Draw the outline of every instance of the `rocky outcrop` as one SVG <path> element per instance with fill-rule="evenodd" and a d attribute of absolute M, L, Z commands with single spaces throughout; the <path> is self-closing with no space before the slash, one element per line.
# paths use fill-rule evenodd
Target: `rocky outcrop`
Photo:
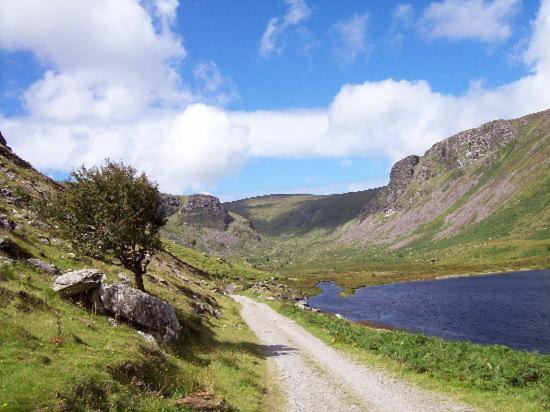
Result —
<path fill-rule="evenodd" d="M 477 128 L 467 130 L 459 133 L 433 145 L 424 155 L 424 157 L 432 157 L 446 169 L 450 170 L 454 168 L 462 168 L 485 156 L 496 149 L 511 142 L 517 138 L 517 134 L 509 121 L 498 120 L 484 124 Z"/>
<path fill-rule="evenodd" d="M 15 229 L 16 225 L 12 220 L 10 220 L 6 214 L 0 214 L 0 228 L 12 231 Z"/>
<path fill-rule="evenodd" d="M 479 127 L 461 132 L 433 145 L 422 157 L 411 155 L 395 163 L 391 170 L 389 184 L 380 191 L 376 197 L 369 202 L 362 208 L 360 216 L 361 221 L 373 213 L 384 212 L 384 217 L 390 217 L 404 205 L 401 198 L 407 191 L 413 182 L 417 182 L 420 188 L 428 181 L 442 172 L 462 169 L 485 157 L 487 163 L 491 163 L 495 158 L 496 150 L 500 147 L 509 143 L 516 139 L 517 135 L 512 125 L 509 121 L 498 120 L 487 123 Z M 409 202 L 414 201 L 413 197 Z"/>
<path fill-rule="evenodd" d="M 180 196 L 162 193 L 161 196 L 161 205 L 159 209 L 159 213 L 166 219 L 176 213 L 181 205 Z"/>
<path fill-rule="evenodd" d="M 195 194 L 187 197 L 186 202 L 180 206 L 177 217 L 180 223 L 200 227 L 211 228 L 221 230 L 226 230 L 229 224 L 233 220 L 228 211 L 220 202 L 218 198 L 209 195 Z"/>
<path fill-rule="evenodd" d="M 4 146 L 7 146 L 7 143 L 4 137 L 0 131 L 0 144 Z"/>
<path fill-rule="evenodd" d="M 413 179 L 414 175 L 415 169 L 420 160 L 419 156 L 411 155 L 395 163 L 392 168 L 390 174 L 390 180 L 388 185 L 372 200 L 363 207 L 359 216 L 364 217 L 374 212 L 383 211 L 391 213 L 399 197 L 405 193 Z"/>
<path fill-rule="evenodd" d="M 100 287 L 105 280 L 105 275 L 96 269 L 80 269 L 82 270 L 71 271 L 57 277 L 54 282 L 53 286 L 53 290 L 69 296 L 92 290 Z"/>
<path fill-rule="evenodd" d="M 173 306 L 154 297 L 122 283 L 113 283 L 113 284 L 101 286 L 100 295 L 101 301 L 106 312 L 115 316 L 116 318 L 124 320 L 160 338 L 165 342 L 169 341 L 177 337 L 180 330 L 180 326 L 175 314 L 175 310 Z"/>
<path fill-rule="evenodd" d="M 105 275 L 96 269 L 83 269 L 65 273 L 54 280 L 53 290 L 61 293 L 66 297 L 82 302 L 96 312 L 114 316 L 116 320 L 123 320 L 133 325 L 140 330 L 153 335 L 164 343 L 178 337 L 180 328 L 173 306 L 146 293 L 133 288 L 123 283 L 104 284 Z"/>

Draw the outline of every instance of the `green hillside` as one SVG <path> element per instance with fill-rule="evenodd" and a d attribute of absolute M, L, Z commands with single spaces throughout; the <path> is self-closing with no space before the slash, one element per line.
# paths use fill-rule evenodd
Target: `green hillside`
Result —
<path fill-rule="evenodd" d="M 369 190 L 324 196 L 303 194 L 293 195 L 271 195 L 255 197 L 232 202 L 223 203 L 227 209 L 244 217 L 250 221 L 258 232 L 271 236 L 290 236 L 303 235 L 316 230 L 326 230 L 329 234 L 348 222 L 358 218 L 361 208 L 377 194 L 378 188 Z"/>

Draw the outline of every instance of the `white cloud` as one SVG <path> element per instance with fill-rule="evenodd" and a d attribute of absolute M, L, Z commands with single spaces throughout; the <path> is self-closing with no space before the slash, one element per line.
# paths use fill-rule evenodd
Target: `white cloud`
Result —
<path fill-rule="evenodd" d="M 388 36 L 387 40 L 393 45 L 397 45 L 402 42 L 405 38 L 404 32 L 410 29 L 414 24 L 414 10 L 413 6 L 409 3 L 402 3 L 397 5 L 394 9 L 392 13 L 389 30 L 388 31 Z"/>
<path fill-rule="evenodd" d="M 464 95 L 457 96 L 438 93 L 425 81 L 389 80 L 344 85 L 327 108 L 279 111 L 232 112 L 202 104 L 179 104 L 179 97 L 185 90 L 179 77 L 163 78 L 164 73 L 174 73 L 170 60 L 181 57 L 183 50 L 179 39 L 171 34 L 153 29 L 153 17 L 143 9 L 135 11 L 129 0 L 85 2 L 89 13 L 101 16 L 106 7 L 127 7 L 134 12 L 125 15 L 125 33 L 118 35 L 101 17 L 86 19 L 75 12 L 78 23 L 69 28 L 60 5 L 54 13 L 44 9 L 44 22 L 29 16 L 37 28 L 25 22 L 25 1 L 0 3 L 0 46 L 5 49 L 28 49 L 48 62 L 51 69 L 24 93 L 30 111 L 27 116 L 0 118 L 3 132 L 13 149 L 41 169 L 66 170 L 83 164 L 100 164 L 104 158 L 122 159 L 145 171 L 160 183 L 164 191 L 207 190 L 221 177 L 235 170 L 249 157 L 326 157 L 339 158 L 381 156 L 395 160 L 412 153 L 420 154 L 437 141 L 459 131 L 496 118 L 511 118 L 550 107 L 550 27 L 550 0 L 542 2 L 524 58 L 531 73 L 513 82 L 489 90 L 477 81 Z M 121 49 L 133 45 L 142 34 L 131 29 L 139 22 L 151 46 L 141 50 L 115 52 L 115 46 L 98 38 L 97 18 Z M 221 84 L 210 63 L 207 68 L 197 70 L 199 79 L 204 74 L 204 89 L 218 90 Z M 73 39 L 78 36 L 91 48 L 78 57 L 66 55 L 65 47 L 74 49 Z M 149 57 L 152 67 L 160 67 L 161 74 L 133 65 Z M 5 15 L 12 19 L 10 33 L 5 32 Z M 87 56 L 97 54 L 105 61 L 103 66 Z M 62 1 L 53 1 L 48 4 L 55 9 Z M 58 26 L 63 28 L 63 34 L 53 33 Z M 160 92 L 152 86 L 158 84 L 165 86 Z M 110 17 L 105 20 L 118 23 L 118 19 Z M 165 53 L 175 47 L 176 53 Z M 74 2 L 67 0 L 69 9 Z"/>
<path fill-rule="evenodd" d="M 92 165 L 101 164 L 106 157 L 123 160 L 146 172 L 157 181 L 163 190 L 178 193 L 185 189 L 202 190 L 214 184 L 218 178 L 239 168 L 249 151 L 246 127 L 233 123 L 225 112 L 203 104 L 191 104 L 182 112 L 161 112 L 153 113 L 138 122 L 101 124 L 85 123 L 57 123 L 33 118 L 2 119 L 2 123 L 13 147 L 21 156 L 32 161 L 35 166 L 43 170 L 66 170 L 81 164 Z"/>
<path fill-rule="evenodd" d="M 199 93 L 203 101 L 209 102 L 217 106 L 223 106 L 230 102 L 237 100 L 239 97 L 235 85 L 232 80 L 222 75 L 215 62 L 209 61 L 196 64 L 193 72 L 195 80 L 199 83 Z"/>
<path fill-rule="evenodd" d="M 189 101 L 190 95 L 181 85 L 173 64 L 185 56 L 185 51 L 179 38 L 169 31 L 165 24 L 174 16 L 176 4 L 167 0 L 157 0 L 157 16 L 164 21 L 159 24 L 164 27 L 159 31 L 155 29 L 154 19 L 136 0 L 96 0 L 92 2 L 78 2 L 70 0 L 54 0 L 46 2 L 38 2 L 30 0 L 5 0 L 0 3 L 0 47 L 9 50 L 31 50 L 46 66 L 52 68 L 24 94 L 24 101 L 32 115 L 63 121 L 69 121 L 84 117 L 96 117 L 107 119 L 111 117 L 136 115 L 151 105 L 181 105 Z"/>
<path fill-rule="evenodd" d="M 515 13 L 519 0 L 445 0 L 437 2 L 433 2 L 425 9 L 420 23 L 423 31 L 430 38 L 445 38 L 454 40 L 475 39 L 489 43 L 502 41 L 508 39 L 512 33 L 511 19 Z"/>
<path fill-rule="evenodd" d="M 286 30 L 294 26 L 297 26 L 311 14 L 311 10 L 304 0 L 284 0 L 288 7 L 286 14 L 283 18 L 275 17 L 270 19 L 264 32 L 261 37 L 259 51 L 261 57 L 266 58 L 274 55 L 278 55 L 282 53 L 284 49 L 284 44 L 282 44 L 282 38 Z"/>
<path fill-rule="evenodd" d="M 333 27 L 333 31 L 336 33 L 337 39 L 336 44 L 333 50 L 335 55 L 339 60 L 340 62 L 345 64 L 352 63 L 360 56 L 368 53 L 368 48 L 366 35 L 368 20 L 368 14 L 354 14 L 350 19 L 338 21 Z"/>

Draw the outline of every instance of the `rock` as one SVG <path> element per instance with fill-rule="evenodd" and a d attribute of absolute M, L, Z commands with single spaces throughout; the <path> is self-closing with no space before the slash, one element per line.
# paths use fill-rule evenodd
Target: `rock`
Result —
<path fill-rule="evenodd" d="M 215 395 L 205 392 L 200 392 L 188 395 L 183 398 L 172 401 L 174 406 L 184 406 L 200 411 L 228 411 L 229 407 L 224 399 Z"/>
<path fill-rule="evenodd" d="M 150 274 L 148 274 L 148 276 L 152 283 L 160 284 L 164 286 L 169 287 L 169 283 L 164 279 L 160 277 Z"/>
<path fill-rule="evenodd" d="M 228 294 L 233 294 L 237 288 L 237 285 L 236 285 L 232 283 L 230 284 L 228 284 L 225 288 L 225 292 Z"/>
<path fill-rule="evenodd" d="M 0 228 L 6 229 L 7 230 L 12 231 L 15 229 L 16 225 L 15 223 L 8 218 L 6 214 L 0 214 Z"/>
<path fill-rule="evenodd" d="M 57 291 L 69 296 L 81 293 L 100 287 L 102 283 L 105 279 L 105 275 L 96 269 L 82 269 L 69 272 L 57 277 L 54 282 L 52 290 Z"/>
<path fill-rule="evenodd" d="M 39 259 L 31 258 L 32 259 L 27 259 L 27 262 L 32 266 L 38 269 L 47 273 L 55 275 L 59 275 L 60 271 L 60 269 L 54 265 L 45 262 Z"/>
<path fill-rule="evenodd" d="M 334 316 L 339 319 L 344 319 L 344 318 L 341 314 L 337 313 L 334 315 Z"/>
<path fill-rule="evenodd" d="M 7 143 L 4 137 L 0 131 L 0 144 L 4 146 L 7 146 Z"/>
<path fill-rule="evenodd" d="M 180 326 L 175 314 L 175 310 L 173 306 L 150 295 L 121 283 L 114 283 L 100 288 L 100 296 L 102 304 L 107 313 L 115 315 L 116 317 L 129 322 L 144 329 L 149 332 L 162 338 L 163 343 L 178 337 Z"/>
<path fill-rule="evenodd" d="M 205 303 L 197 302 L 192 303 L 194 313 L 198 315 L 206 315 L 211 316 L 217 319 L 221 318 L 222 314 L 220 310 L 216 308 L 209 304 Z"/>
<path fill-rule="evenodd" d="M 119 326 L 119 322 L 116 320 L 112 318 L 108 318 L 108 321 L 111 326 L 116 328 L 117 327 Z"/>
<path fill-rule="evenodd" d="M 180 196 L 161 193 L 161 204 L 158 211 L 161 216 L 165 219 L 176 213 L 180 205 Z"/>
<path fill-rule="evenodd" d="M 220 203 L 219 199 L 213 196 L 197 194 L 188 196 L 184 204 L 180 206 L 176 216 L 180 223 L 194 226 L 212 228 L 222 230 L 226 230 L 228 226 L 233 220 L 227 209 Z"/>

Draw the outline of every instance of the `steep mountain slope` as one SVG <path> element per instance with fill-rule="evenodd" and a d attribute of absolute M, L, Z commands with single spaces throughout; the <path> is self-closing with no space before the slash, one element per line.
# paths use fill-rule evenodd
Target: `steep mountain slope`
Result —
<path fill-rule="evenodd" d="M 94 268 L 105 274 L 107 283 L 120 282 L 131 284 L 132 274 L 106 260 L 97 260 L 75 254 L 69 244 L 51 235 L 49 226 L 41 219 L 38 206 L 44 198 L 60 188 L 58 184 L 41 174 L 10 150 L 0 134 L 0 410 L 188 410 L 210 398 L 220 406 L 234 410 L 258 410 L 266 389 L 263 385 L 265 366 L 255 339 L 239 317 L 236 304 L 221 292 L 227 282 L 262 277 L 261 273 L 221 262 L 167 241 L 165 245 L 166 250 L 156 255 L 144 280 L 147 293 L 173 306 L 181 329 L 179 338 L 167 344 L 159 343 L 144 338 L 130 323 L 93 312 L 52 290 L 53 280 L 58 274 L 67 270 Z"/>
<path fill-rule="evenodd" d="M 509 235 L 515 229 L 520 230 L 525 237 L 532 236 L 547 225 L 550 214 L 550 197 L 548 193 L 550 170 L 550 111 L 546 111 L 510 121 L 499 120 L 457 134 L 436 144 L 421 157 L 410 156 L 396 163 L 392 168 L 389 184 L 364 206 L 361 213 L 361 222 L 353 227 L 343 236 L 343 240 L 386 244 L 395 250 L 416 241 L 438 241 L 455 237 L 468 228 L 473 230 L 490 217 L 524 198 L 525 207 L 509 219 L 507 229 L 493 235 L 500 236 Z M 537 204 L 537 211 L 530 210 L 528 203 Z M 530 224 L 517 225 L 522 219 Z"/>

